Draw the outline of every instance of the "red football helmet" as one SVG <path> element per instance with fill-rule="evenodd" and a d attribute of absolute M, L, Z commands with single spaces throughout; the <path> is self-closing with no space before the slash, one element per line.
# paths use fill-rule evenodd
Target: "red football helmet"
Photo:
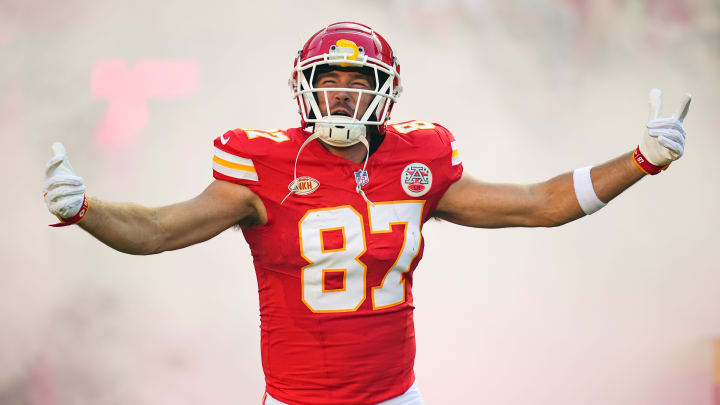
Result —
<path fill-rule="evenodd" d="M 344 132 L 350 140 L 356 132 L 365 133 L 365 125 L 377 125 L 382 132 L 401 90 L 398 60 L 386 40 L 367 26 L 352 22 L 338 22 L 330 25 L 314 34 L 298 53 L 289 82 L 292 92 L 298 103 L 303 128 L 310 126 L 332 127 L 336 132 Z M 375 86 L 373 90 L 347 88 L 315 88 L 313 82 L 319 73 L 334 69 L 351 69 L 356 68 L 375 77 Z M 352 117 L 322 116 L 317 100 L 318 92 L 339 91 L 360 93 Z M 358 116 L 359 99 L 361 94 L 369 94 L 375 96 L 362 117 Z"/>

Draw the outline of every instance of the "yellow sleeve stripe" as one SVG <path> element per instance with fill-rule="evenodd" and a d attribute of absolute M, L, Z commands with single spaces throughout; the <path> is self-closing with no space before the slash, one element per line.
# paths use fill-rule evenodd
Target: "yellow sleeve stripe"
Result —
<path fill-rule="evenodd" d="M 212 161 L 218 164 L 227 168 L 243 171 L 249 172 L 256 173 L 254 166 L 245 165 L 243 164 L 235 163 L 222 159 L 217 156 L 214 156 Z"/>
<path fill-rule="evenodd" d="M 232 178 L 253 181 L 258 181 L 258 176 L 256 172 L 252 171 L 239 170 L 226 167 L 214 161 L 213 166 L 213 171 Z"/>
<path fill-rule="evenodd" d="M 452 153 L 451 156 L 451 162 L 452 166 L 456 166 L 462 162 L 459 151 L 458 146 L 458 142 L 456 141 L 452 141 L 451 144 Z"/>
<path fill-rule="evenodd" d="M 254 165 L 251 159 L 245 158 L 226 152 L 222 150 L 215 146 L 214 151 L 214 155 L 220 158 L 225 161 L 244 165 L 249 166 L 254 166 Z"/>
<path fill-rule="evenodd" d="M 216 147 L 215 148 L 213 159 L 213 170 L 223 175 L 237 179 L 254 181 L 258 181 L 258 176 L 252 160 L 248 158 L 241 157 L 224 151 Z"/>

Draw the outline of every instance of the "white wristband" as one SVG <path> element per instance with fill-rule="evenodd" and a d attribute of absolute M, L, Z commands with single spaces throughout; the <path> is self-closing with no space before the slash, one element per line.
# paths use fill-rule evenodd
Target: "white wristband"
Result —
<path fill-rule="evenodd" d="M 585 214 L 589 215 L 604 207 L 606 204 L 599 199 L 596 194 L 593 187 L 590 172 L 592 166 L 585 167 L 576 169 L 573 174 L 573 179 L 575 194 L 581 208 Z"/>

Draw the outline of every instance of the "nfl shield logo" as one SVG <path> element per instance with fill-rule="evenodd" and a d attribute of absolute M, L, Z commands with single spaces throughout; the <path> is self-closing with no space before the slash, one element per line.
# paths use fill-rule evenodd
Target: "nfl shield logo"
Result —
<path fill-rule="evenodd" d="M 361 187 L 362 187 L 369 183 L 369 179 L 368 172 L 364 170 L 360 170 L 355 172 L 354 172 L 356 183 Z"/>

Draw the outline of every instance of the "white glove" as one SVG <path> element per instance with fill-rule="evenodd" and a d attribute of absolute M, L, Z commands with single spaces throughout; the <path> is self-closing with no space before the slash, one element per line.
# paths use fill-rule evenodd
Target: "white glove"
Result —
<path fill-rule="evenodd" d="M 639 151 L 646 160 L 653 165 L 661 168 L 678 159 L 683 155 L 684 151 L 686 133 L 683 127 L 683 122 L 688 112 L 691 99 L 690 93 L 685 95 L 676 114 L 668 118 L 660 118 L 662 105 L 662 95 L 659 89 L 655 88 L 650 91 L 649 97 L 650 111 L 650 116 L 645 133 L 639 145 Z M 642 160 L 635 157 L 639 164 L 642 164 Z"/>
<path fill-rule="evenodd" d="M 52 146 L 54 156 L 46 163 L 46 179 L 43 185 L 43 193 L 46 204 L 50 212 L 62 220 L 72 218 L 78 215 L 83 207 L 87 208 L 87 204 L 84 204 L 86 188 L 84 184 L 84 180 L 80 177 L 76 176 L 69 162 L 64 146 L 60 142 L 55 142 Z M 84 211 L 81 217 L 71 223 L 78 222 L 84 215 Z"/>

